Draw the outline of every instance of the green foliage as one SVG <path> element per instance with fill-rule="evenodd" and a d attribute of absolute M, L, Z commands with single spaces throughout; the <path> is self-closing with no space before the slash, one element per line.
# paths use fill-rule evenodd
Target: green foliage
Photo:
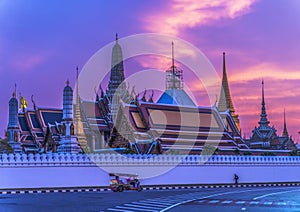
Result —
<path fill-rule="evenodd" d="M 235 149 L 234 151 L 235 155 L 240 155 L 240 150 L 239 149 Z"/>
<path fill-rule="evenodd" d="M 260 155 L 264 156 L 277 156 L 272 152 L 265 152 Z"/>
<path fill-rule="evenodd" d="M 172 155 L 178 155 L 179 153 L 179 151 L 178 150 L 170 149 L 165 153 Z"/>
<path fill-rule="evenodd" d="M 91 149 L 89 149 L 91 148 L 87 146 L 83 148 L 81 148 L 83 153 L 87 154 L 92 153 Z"/>
<path fill-rule="evenodd" d="M 300 156 L 300 155 L 297 150 L 294 150 L 290 152 L 290 156 Z"/>
<path fill-rule="evenodd" d="M 244 154 L 245 156 L 250 155 L 252 155 L 252 153 L 247 151 L 248 152 L 244 152 Z"/>
<path fill-rule="evenodd" d="M 125 152 L 123 153 L 126 154 L 136 154 L 136 153 L 133 149 L 129 148 L 126 148 Z"/>
<path fill-rule="evenodd" d="M 218 148 L 217 149 L 214 145 L 210 144 L 206 144 L 208 145 L 204 145 L 201 153 L 203 155 L 213 155 L 217 154 Z"/>
<path fill-rule="evenodd" d="M 8 153 L 12 153 L 14 152 L 12 147 L 9 145 L 7 140 L 5 139 L 0 139 L 0 152 L 10 154 Z"/>

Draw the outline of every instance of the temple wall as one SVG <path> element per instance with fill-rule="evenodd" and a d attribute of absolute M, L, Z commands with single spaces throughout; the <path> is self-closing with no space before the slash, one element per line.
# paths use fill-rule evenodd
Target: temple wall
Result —
<path fill-rule="evenodd" d="M 64 154 L 43 154 L 39 155 L 13 154 L 7 155 L 2 153 L 0 163 L 0 188 L 40 188 L 101 186 L 109 186 L 109 179 L 108 172 L 138 174 L 143 185 L 196 184 L 224 184 L 233 183 L 233 178 L 234 174 L 238 174 L 240 183 L 284 182 L 300 182 L 300 157 L 292 156 L 226 156 L 218 155 L 210 157 L 205 156 L 157 155 L 135 155 L 125 156 L 114 154 L 92 154 L 88 155 Z"/>

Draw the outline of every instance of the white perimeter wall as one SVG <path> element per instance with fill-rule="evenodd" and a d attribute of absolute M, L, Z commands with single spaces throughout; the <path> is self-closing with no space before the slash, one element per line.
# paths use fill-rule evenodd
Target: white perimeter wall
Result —
<path fill-rule="evenodd" d="M 234 183 L 233 177 L 235 173 L 239 176 L 239 183 L 246 183 L 269 182 L 300 182 L 300 157 L 272 156 L 223 156 L 219 155 L 210 157 L 204 156 L 158 155 L 140 155 L 126 156 L 110 154 L 72 155 L 67 154 L 19 155 L 7 155 L 3 154 L 0 161 L 0 189 L 19 188 L 35 188 L 75 187 L 98 186 L 109 186 L 109 172 L 138 174 L 143 185 L 195 184 L 203 184 Z"/>

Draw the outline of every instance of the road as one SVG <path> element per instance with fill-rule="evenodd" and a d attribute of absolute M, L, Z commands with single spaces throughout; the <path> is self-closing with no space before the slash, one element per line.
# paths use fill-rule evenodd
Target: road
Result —
<path fill-rule="evenodd" d="M 117 211 L 121 212 L 132 211 L 190 211 L 188 212 L 197 211 L 251 211 L 300 211 L 300 187 L 264 187 L 262 188 L 226 188 L 204 189 L 161 190 L 155 190 L 138 192 L 134 191 L 127 191 L 120 193 L 116 193 L 108 191 L 104 192 L 63 193 L 24 194 L 0 195 L 0 211 L 8 212 L 21 211 L 99 211 Z"/>

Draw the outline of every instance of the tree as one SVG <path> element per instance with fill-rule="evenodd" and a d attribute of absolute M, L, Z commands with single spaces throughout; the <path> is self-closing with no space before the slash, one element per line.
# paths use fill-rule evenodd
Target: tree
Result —
<path fill-rule="evenodd" d="M 204 155 L 213 155 L 217 153 L 218 149 L 218 147 L 217 149 L 214 145 L 210 144 L 205 144 L 202 149 L 202 150 L 201 154 Z"/>

